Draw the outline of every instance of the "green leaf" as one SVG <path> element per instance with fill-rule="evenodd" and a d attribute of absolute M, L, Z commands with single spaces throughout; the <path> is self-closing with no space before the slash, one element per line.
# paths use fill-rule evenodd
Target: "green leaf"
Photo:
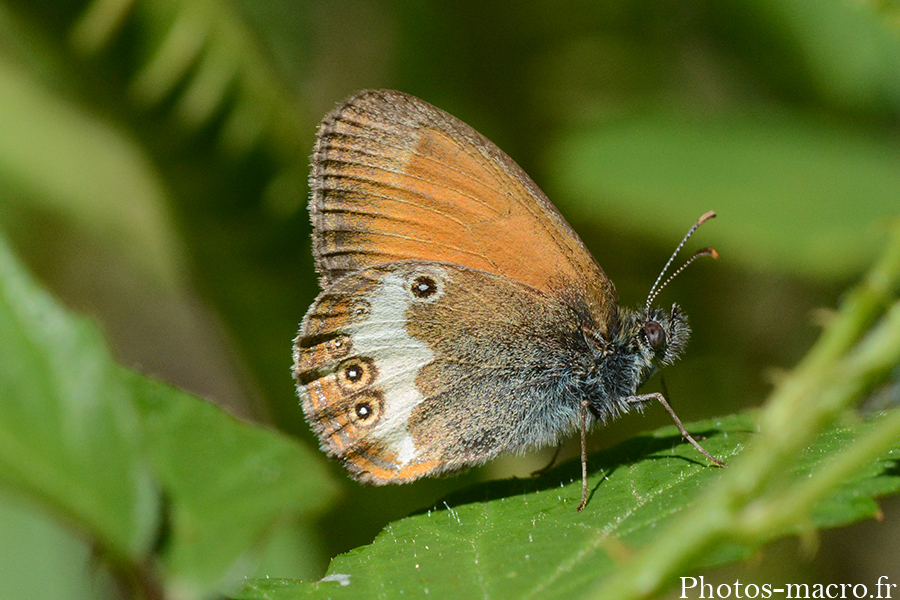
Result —
<path fill-rule="evenodd" d="M 64 311 L 21 270 L 4 241 L 0 238 L 0 362 L 0 483 L 40 500 L 47 508 L 86 530 L 115 561 L 134 561 L 148 553 L 158 526 L 158 490 L 149 465 L 142 451 L 143 442 L 138 418 L 129 391 L 96 328 L 83 318 L 73 318 Z"/>
<path fill-rule="evenodd" d="M 97 329 L 85 319 L 72 317 L 24 273 L 0 237 L 0 365 L 0 486 L 38 502 L 90 540 L 120 575 L 140 574 L 138 585 L 160 585 L 174 598 L 201 598 L 230 589 L 253 571 L 269 539 L 278 533 L 310 534 L 308 521 L 332 502 L 336 491 L 325 472 L 320 455 L 277 432 L 235 419 L 214 405 L 115 365 Z"/>
<path fill-rule="evenodd" d="M 3 542 L 0 546 L 0 563 L 3 567 L 3 575 L 0 579 L 0 598 L 8 599 L 101 600 L 117 598 L 112 581 L 99 578 L 95 551 L 83 537 L 54 520 L 38 507 L 21 499 L 10 498 L 0 493 L 0 526 Z"/>
<path fill-rule="evenodd" d="M 896 140 L 794 116 L 733 116 L 692 121 L 673 115 L 646 115 L 614 124 L 562 136 L 550 159 L 552 173 L 556 173 L 556 188 L 571 201 L 569 212 L 600 222 L 607 220 L 667 239 L 677 238 L 703 212 L 715 209 L 728 225 L 714 224 L 703 232 L 704 242 L 716 247 L 724 259 L 754 269 L 767 268 L 827 278 L 851 277 L 875 257 L 885 238 L 880 235 L 860 235 L 861 231 L 877 232 L 877 221 L 895 215 L 900 181 L 900 154 Z"/>
<path fill-rule="evenodd" d="M 179 592 L 177 597 L 200 597 L 212 590 L 226 590 L 249 574 L 249 569 L 257 562 L 265 540 L 278 528 L 291 528 L 299 516 L 319 513 L 334 499 L 336 490 L 324 469 L 320 455 L 291 439 L 266 428 L 241 422 L 210 403 L 204 402 L 167 385 L 128 373 L 142 417 L 149 450 L 166 494 L 169 532 L 162 549 L 166 586 Z"/>
<path fill-rule="evenodd" d="M 280 600 L 303 597 L 435 597 L 580 598 L 586 589 L 609 576 L 632 550 L 666 535 L 666 525 L 684 514 L 714 483 L 729 475 L 729 470 L 708 466 L 688 444 L 682 442 L 674 427 L 668 427 L 589 457 L 591 498 L 583 513 L 575 512 L 580 495 L 580 464 L 568 463 L 539 479 L 496 482 L 482 485 L 448 498 L 429 510 L 389 525 L 372 544 L 335 558 L 325 579 L 315 583 L 265 580 L 251 582 L 236 598 Z M 900 491 L 900 476 L 893 461 L 876 461 L 837 488 L 811 517 L 817 526 L 834 526 L 873 516 L 878 510 L 870 496 Z M 708 437 L 702 444 L 714 454 L 737 464 L 744 446 L 753 443 L 757 424 L 752 413 L 689 425 L 691 431 Z M 824 461 L 842 451 L 873 428 L 872 423 L 857 423 L 830 429 L 817 438 L 779 483 L 788 485 L 808 479 Z M 784 529 L 748 543 L 732 540 L 707 553 L 691 570 L 734 560 L 748 554 L 769 538 L 790 533 Z M 680 540 L 671 538 L 670 543 L 677 549 Z"/>

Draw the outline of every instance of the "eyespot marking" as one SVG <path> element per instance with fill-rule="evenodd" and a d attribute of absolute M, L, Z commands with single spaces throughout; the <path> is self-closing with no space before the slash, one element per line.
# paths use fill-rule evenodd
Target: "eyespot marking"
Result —
<path fill-rule="evenodd" d="M 371 358 L 363 357 L 353 357 L 340 364 L 336 370 L 335 374 L 338 385 L 347 393 L 353 393 L 364 389 L 370 386 L 376 379 L 378 372 L 377 367 Z"/>
<path fill-rule="evenodd" d="M 371 404 L 367 401 L 364 400 L 357 403 L 355 407 L 355 412 L 358 419 L 363 421 L 367 420 L 372 417 L 374 413 Z"/>
<path fill-rule="evenodd" d="M 367 318 L 371 312 L 371 306 L 369 302 L 363 299 L 357 299 L 353 304 L 350 310 L 350 316 L 352 320 L 363 320 Z"/>
<path fill-rule="evenodd" d="M 350 418 L 356 425 L 361 426 L 369 427 L 377 423 L 383 413 L 384 405 L 383 394 L 378 390 L 372 389 L 360 394 L 353 402 Z"/>
<path fill-rule="evenodd" d="M 429 275 L 418 275 L 413 280 L 410 286 L 410 290 L 414 297 L 418 299 L 423 300 L 430 298 L 438 293 L 438 285 L 435 279 Z"/>

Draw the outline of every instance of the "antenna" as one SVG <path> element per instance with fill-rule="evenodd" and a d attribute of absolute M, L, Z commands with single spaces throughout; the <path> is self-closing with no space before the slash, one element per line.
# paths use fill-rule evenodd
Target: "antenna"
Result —
<path fill-rule="evenodd" d="M 678 275 L 688 267 L 693 261 L 702 256 L 710 256 L 715 259 L 718 258 L 718 252 L 712 248 L 704 248 L 694 253 L 682 266 L 677 269 L 662 283 L 660 283 L 674 260 L 687 241 L 702 224 L 716 216 L 715 211 L 709 211 L 701 216 L 688 231 L 674 251 L 660 273 L 657 279 L 651 288 L 646 304 L 646 310 L 649 311 L 651 304 L 662 290 Z"/>

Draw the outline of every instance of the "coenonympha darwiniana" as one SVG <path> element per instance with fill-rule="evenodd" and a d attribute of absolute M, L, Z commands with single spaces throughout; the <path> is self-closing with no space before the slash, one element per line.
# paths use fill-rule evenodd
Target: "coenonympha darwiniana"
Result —
<path fill-rule="evenodd" d="M 352 98 L 325 117 L 319 126 L 310 175 L 314 257 L 322 292 L 304 317 L 293 347 L 294 373 L 306 418 L 328 454 L 338 458 L 357 480 L 375 484 L 402 483 L 484 462 L 500 454 L 555 444 L 577 429 L 582 437 L 582 510 L 587 498 L 585 434 L 594 422 L 605 421 L 658 400 L 673 418 L 683 437 L 714 463 L 721 465 L 690 436 L 661 393 L 636 393 L 658 366 L 671 364 L 682 353 L 690 333 L 686 316 L 676 304 L 669 311 L 651 307 L 674 253 L 652 288 L 646 306 L 637 310 L 619 309 L 615 287 L 569 225 L 527 174 L 494 144 L 461 121 L 420 99 L 395 91 L 366 91 Z M 715 215 L 709 211 L 689 231 L 675 253 L 701 223 Z M 709 247 L 697 252 L 676 274 L 698 256 L 717 254 Z"/>

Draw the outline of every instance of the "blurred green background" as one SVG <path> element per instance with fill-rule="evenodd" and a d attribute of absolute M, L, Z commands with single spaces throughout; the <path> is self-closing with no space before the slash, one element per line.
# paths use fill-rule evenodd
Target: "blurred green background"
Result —
<path fill-rule="evenodd" d="M 622 304 L 640 305 L 671 250 L 697 216 L 713 208 L 720 217 L 702 228 L 689 247 L 716 246 L 722 258 L 694 265 L 661 296 L 660 303 L 679 302 L 690 315 L 695 331 L 686 358 L 665 373 L 673 405 L 685 421 L 735 412 L 764 400 L 774 378 L 797 362 L 817 335 L 817 320 L 861 274 L 882 245 L 885 222 L 900 215 L 900 2 L 853 0 L 699 0 L 576 2 L 398 2 L 311 0 L 2 0 L 0 4 L 0 228 L 39 279 L 69 306 L 98 320 L 122 363 L 206 397 L 242 418 L 271 424 L 316 446 L 301 415 L 290 374 L 291 340 L 316 291 L 305 208 L 308 161 L 318 120 L 338 102 L 360 89 L 390 87 L 421 97 L 474 126 L 519 162 L 571 222 L 618 288 Z M 454 477 L 383 489 L 358 486 L 332 464 L 334 478 L 343 485 L 342 500 L 311 529 L 303 557 L 289 555 L 296 544 L 273 545 L 264 567 L 271 577 L 320 577 L 329 557 L 368 542 L 391 520 L 427 506 L 446 492 L 486 478 L 526 474 L 548 461 L 550 452 L 505 459 Z M 19 499 L 0 492 L 0 597 L 94 598 L 89 550 L 83 541 Z M 885 574 L 900 579 L 900 502 L 884 501 L 885 520 L 822 534 L 817 552 L 802 552 L 796 539 L 779 543 L 750 563 L 711 575 L 750 582 L 866 582 Z M 630 416 L 593 434 L 595 450 L 670 421 L 662 410 L 650 409 L 644 417 Z"/>

